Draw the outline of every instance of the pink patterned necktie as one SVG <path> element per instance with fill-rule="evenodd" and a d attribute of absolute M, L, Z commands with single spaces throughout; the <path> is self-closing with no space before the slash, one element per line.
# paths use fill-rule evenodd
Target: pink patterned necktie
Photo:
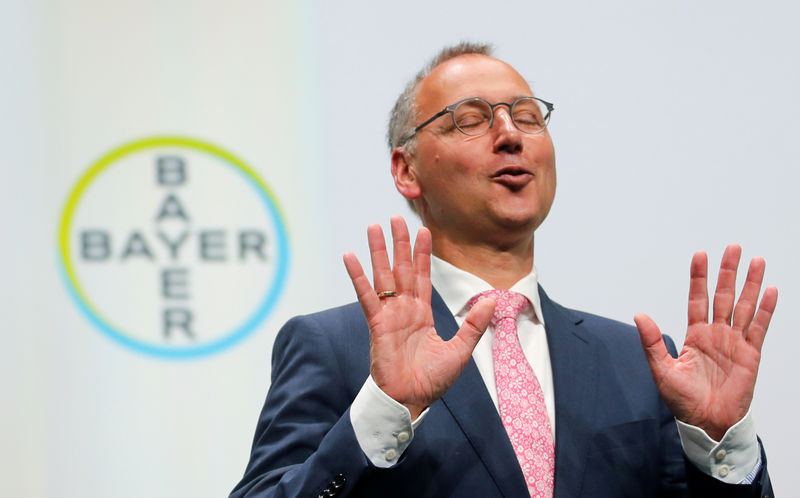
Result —
<path fill-rule="evenodd" d="M 542 389 L 532 368 L 524 356 L 516 330 L 516 318 L 531 303 L 521 294 L 505 290 L 492 290 L 480 293 L 470 300 L 469 305 L 474 305 L 478 300 L 488 297 L 495 299 L 496 305 L 492 320 L 495 330 L 492 348 L 499 407 L 502 422 L 507 432 L 524 475 L 531 497 L 552 497 L 554 478 L 554 443 Z"/>

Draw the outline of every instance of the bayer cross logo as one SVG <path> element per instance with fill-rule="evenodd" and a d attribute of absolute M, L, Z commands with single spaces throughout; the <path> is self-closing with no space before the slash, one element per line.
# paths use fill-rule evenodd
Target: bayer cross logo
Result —
<path fill-rule="evenodd" d="M 118 343 L 147 354 L 173 358 L 188 358 L 217 352 L 249 335 L 272 309 L 282 289 L 288 266 L 288 246 L 283 219 L 273 194 L 251 168 L 228 152 L 204 142 L 179 137 L 158 137 L 133 142 L 111 151 L 88 169 L 71 192 L 60 223 L 59 242 L 62 265 L 67 286 L 79 307 L 94 325 Z"/>

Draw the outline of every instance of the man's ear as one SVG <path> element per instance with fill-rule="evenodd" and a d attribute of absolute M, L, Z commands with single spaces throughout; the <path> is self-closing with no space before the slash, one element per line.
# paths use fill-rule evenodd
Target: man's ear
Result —
<path fill-rule="evenodd" d="M 400 194 L 410 201 L 417 199 L 421 194 L 421 189 L 416 176 L 414 157 L 408 151 L 402 147 L 397 147 L 392 151 L 391 158 L 391 164 L 392 174 L 396 188 Z"/>

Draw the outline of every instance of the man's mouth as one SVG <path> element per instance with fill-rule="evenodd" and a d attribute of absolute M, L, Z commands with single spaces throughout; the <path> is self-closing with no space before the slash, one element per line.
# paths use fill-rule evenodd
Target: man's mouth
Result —
<path fill-rule="evenodd" d="M 524 186 L 532 180 L 533 174 L 529 171 L 520 167 L 507 167 L 501 169 L 492 175 L 492 179 L 510 188 L 520 188 Z"/>

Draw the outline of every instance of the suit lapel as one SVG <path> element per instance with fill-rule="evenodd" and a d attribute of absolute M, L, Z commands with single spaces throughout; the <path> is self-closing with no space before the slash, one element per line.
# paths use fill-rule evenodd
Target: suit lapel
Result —
<path fill-rule="evenodd" d="M 444 405 L 455 419 L 503 495 L 507 497 L 527 496 L 528 494 L 523 475 L 508 437 L 475 362 L 471 359 L 457 380 L 441 399 Z M 448 340 L 454 336 L 458 328 L 454 318 L 435 289 L 432 298 L 432 306 L 436 331 L 444 340 Z"/>
<path fill-rule="evenodd" d="M 551 301 L 540 286 L 539 290 L 552 366 L 555 398 L 556 430 L 555 498 L 578 496 L 582 484 L 591 438 L 591 421 L 594 417 L 597 377 L 599 373 L 597 367 L 596 340 L 580 326 L 583 318 Z"/>

